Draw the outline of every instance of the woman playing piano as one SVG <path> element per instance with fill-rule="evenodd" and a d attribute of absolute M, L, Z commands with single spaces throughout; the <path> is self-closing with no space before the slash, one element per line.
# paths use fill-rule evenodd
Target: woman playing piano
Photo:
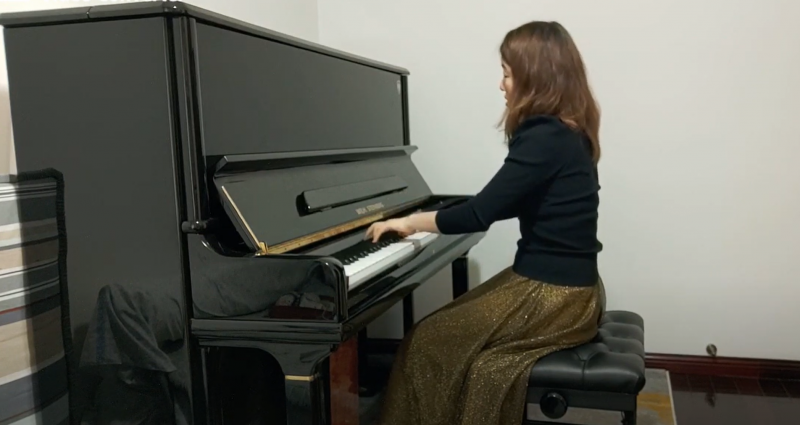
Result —
<path fill-rule="evenodd" d="M 585 343 L 595 336 L 605 300 L 596 260 L 601 247 L 596 236 L 599 198 L 596 165 L 600 156 L 598 135 L 599 111 L 588 84 L 582 59 L 567 30 L 555 22 L 531 22 L 509 32 L 500 46 L 503 74 L 500 89 L 505 93 L 506 107 L 503 122 L 509 152 L 500 170 L 476 196 L 465 203 L 444 210 L 421 213 L 372 225 L 366 235 L 376 241 L 385 231 L 406 235 L 421 231 L 458 234 L 486 231 L 494 221 L 518 217 L 521 235 L 513 265 L 417 324 L 403 341 L 391 375 L 380 424 L 385 425 L 403 424 L 492 425 L 519 423 L 523 415 L 529 370 L 537 360 L 552 352 Z"/>

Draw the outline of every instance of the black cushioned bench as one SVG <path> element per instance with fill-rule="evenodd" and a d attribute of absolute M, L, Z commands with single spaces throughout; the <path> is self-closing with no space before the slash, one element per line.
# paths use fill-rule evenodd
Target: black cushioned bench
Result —
<path fill-rule="evenodd" d="M 552 419 L 562 418 L 569 407 L 623 412 L 623 425 L 636 425 L 637 397 L 645 384 L 644 324 L 642 318 L 634 313 L 623 311 L 611 311 L 605 313 L 601 321 L 598 335 L 589 343 L 548 355 L 537 362 L 531 371 L 527 396 L 528 404 L 539 404 L 544 415 Z M 526 413 L 523 423 L 528 425 L 547 424 L 552 422 L 529 421 Z"/>

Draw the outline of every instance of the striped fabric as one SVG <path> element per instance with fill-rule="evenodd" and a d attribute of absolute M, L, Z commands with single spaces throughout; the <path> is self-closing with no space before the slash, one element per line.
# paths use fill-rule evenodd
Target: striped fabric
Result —
<path fill-rule="evenodd" d="M 60 174 L 49 170 L 25 175 L 0 177 L 0 425 L 57 425 L 69 423 L 69 408 L 67 356 L 71 349 L 68 316 L 68 301 L 64 278 L 66 250 L 63 221 Z"/>

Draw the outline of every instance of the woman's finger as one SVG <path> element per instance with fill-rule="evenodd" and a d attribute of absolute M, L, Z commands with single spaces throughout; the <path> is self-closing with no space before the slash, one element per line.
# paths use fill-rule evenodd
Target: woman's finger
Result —
<path fill-rule="evenodd" d="M 371 236 L 373 244 L 374 243 L 376 243 L 380 236 L 381 231 L 379 230 L 381 229 L 376 228 L 374 232 L 373 232 Z"/>
<path fill-rule="evenodd" d="M 383 225 L 376 225 L 376 227 L 374 231 L 372 236 L 373 240 L 373 243 L 377 243 L 381 236 L 384 232 L 385 230 L 385 226 Z"/>
<path fill-rule="evenodd" d="M 381 223 L 377 222 L 379 223 L 373 223 L 368 230 L 366 236 L 365 234 L 365 239 L 370 239 L 374 237 L 381 227 Z"/>

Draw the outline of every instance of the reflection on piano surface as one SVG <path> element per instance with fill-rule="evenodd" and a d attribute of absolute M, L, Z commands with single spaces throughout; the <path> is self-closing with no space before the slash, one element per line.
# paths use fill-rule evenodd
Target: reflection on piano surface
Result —
<path fill-rule="evenodd" d="M 483 235 L 389 235 L 377 244 L 363 240 L 367 227 L 375 221 L 453 206 L 469 197 L 433 194 L 413 162 L 408 119 L 408 71 L 299 40 L 177 2 L 145 2 L 3 15 L 18 166 L 21 171 L 52 167 L 65 174 L 73 325 L 83 357 L 75 390 L 75 413 L 88 422 L 144 423 L 169 416 L 174 423 L 257 424 L 285 417 L 288 424 L 357 423 L 358 410 L 358 341 L 368 325 L 397 303 L 403 304 L 405 328 L 413 324 L 413 291 L 444 267 L 452 266 L 454 295 L 467 291 L 466 254 Z M 132 357 L 145 341 L 151 361 Z M 169 398 L 169 403 L 152 403 L 153 393 Z"/>

